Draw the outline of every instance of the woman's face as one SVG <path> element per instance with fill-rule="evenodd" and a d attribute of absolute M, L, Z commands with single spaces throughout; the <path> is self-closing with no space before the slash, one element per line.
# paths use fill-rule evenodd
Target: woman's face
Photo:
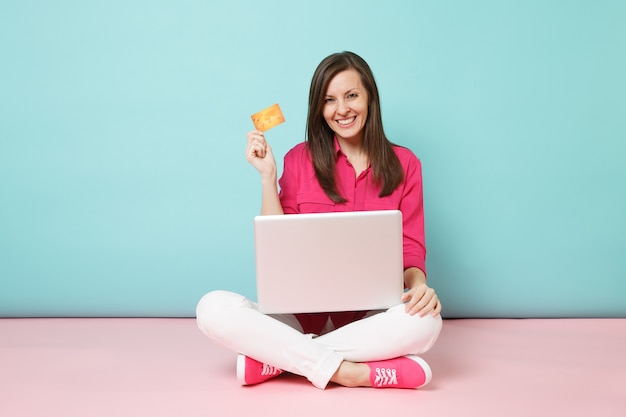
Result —
<path fill-rule="evenodd" d="M 369 98 L 367 92 L 362 84 L 360 75 L 353 68 L 339 73 L 330 81 L 326 92 L 323 113 L 324 118 L 328 125 L 335 133 L 339 139 L 351 141 L 360 141 L 362 137 L 362 131 L 368 116 L 368 108 Z"/>

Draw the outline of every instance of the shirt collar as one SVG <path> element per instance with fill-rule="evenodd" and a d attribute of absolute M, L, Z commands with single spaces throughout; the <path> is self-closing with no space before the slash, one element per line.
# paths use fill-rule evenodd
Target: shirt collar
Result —
<path fill-rule="evenodd" d="M 343 151 L 342 151 L 337 138 L 335 135 L 333 140 L 334 142 L 335 151 L 335 155 L 338 157 L 341 155 L 343 155 Z"/>

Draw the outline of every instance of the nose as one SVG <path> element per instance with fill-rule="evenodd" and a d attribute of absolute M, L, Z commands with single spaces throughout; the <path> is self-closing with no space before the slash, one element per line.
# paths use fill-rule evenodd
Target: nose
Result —
<path fill-rule="evenodd" d="M 338 113 L 343 115 L 347 114 L 350 110 L 348 104 L 345 100 L 342 100 L 338 102 L 338 106 L 337 109 Z"/>

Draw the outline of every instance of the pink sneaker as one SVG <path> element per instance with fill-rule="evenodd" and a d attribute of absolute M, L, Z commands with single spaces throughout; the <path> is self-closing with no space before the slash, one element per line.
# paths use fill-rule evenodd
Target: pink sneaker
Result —
<path fill-rule="evenodd" d="M 432 378 L 432 373 L 430 368 L 426 362 L 418 356 L 410 355 L 384 361 L 370 362 L 366 362 L 370 368 L 370 380 L 374 388 L 409 388 L 414 389 L 419 388 L 429 383 Z"/>
<path fill-rule="evenodd" d="M 237 360 L 237 380 L 242 385 L 251 385 L 261 383 L 282 373 L 283 371 L 274 367 L 260 362 L 239 353 Z"/>

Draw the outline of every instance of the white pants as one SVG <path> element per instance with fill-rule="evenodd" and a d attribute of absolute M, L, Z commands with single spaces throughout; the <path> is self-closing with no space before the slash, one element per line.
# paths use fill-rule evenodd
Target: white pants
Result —
<path fill-rule="evenodd" d="M 440 332 L 443 323 L 440 315 L 422 317 L 405 313 L 403 303 L 384 311 L 371 312 L 365 317 L 337 329 L 327 328 L 328 332 L 320 336 L 303 334 L 301 326 L 294 315 L 266 315 L 259 312 L 255 303 L 238 294 L 225 291 L 214 291 L 205 295 L 198 303 L 196 313 L 197 323 L 202 332 L 216 342 L 236 352 L 288 372 L 304 376 L 318 388 L 324 389 L 343 361 L 362 362 L 389 359 L 412 354 L 420 354 L 431 348 Z"/>

